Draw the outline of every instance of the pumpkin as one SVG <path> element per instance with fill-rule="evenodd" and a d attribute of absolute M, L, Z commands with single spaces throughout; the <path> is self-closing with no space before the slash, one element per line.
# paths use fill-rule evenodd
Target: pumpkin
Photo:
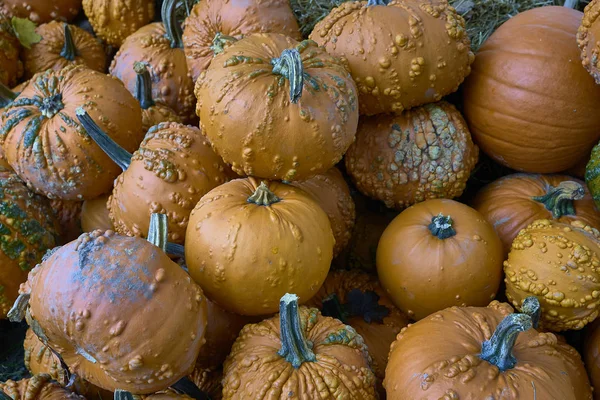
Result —
<path fill-rule="evenodd" d="M 0 318 L 5 318 L 14 301 L 17 297 L 20 284 L 26 281 L 28 271 L 38 263 L 47 250 L 54 247 L 58 236 L 59 227 L 48 201 L 41 196 L 33 194 L 18 177 L 9 169 L 2 166 L 0 170 Z"/>
<path fill-rule="evenodd" d="M 83 9 L 96 35 L 110 45 L 116 47 L 121 46 L 126 38 L 138 30 L 152 21 L 154 17 L 154 1 L 150 0 L 83 0 Z"/>
<path fill-rule="evenodd" d="M 194 83 L 202 72 L 209 66 L 214 55 L 222 51 L 224 46 L 233 40 L 252 33 L 266 33 L 271 32 L 284 34 L 298 40 L 302 40 L 298 24 L 288 1 L 278 0 L 253 0 L 249 1 L 233 0 L 210 0 L 199 2 L 195 5 L 186 19 L 183 34 L 183 43 L 188 65 Z"/>
<path fill-rule="evenodd" d="M 410 207 L 399 214 L 385 230 L 380 240 L 377 250 L 377 270 L 381 284 L 397 307 L 413 319 L 419 320 L 437 311 L 452 306 L 482 306 L 494 299 L 502 278 L 502 263 L 504 259 L 501 241 L 491 225 L 483 217 L 480 213 L 470 207 L 452 200 L 438 199 L 423 202 Z"/>
<path fill-rule="evenodd" d="M 60 226 L 60 239 L 59 244 L 64 244 L 76 239 L 82 233 L 80 221 L 82 206 L 82 201 L 65 201 L 58 199 L 50 200 L 50 205 L 55 214 Z"/>
<path fill-rule="evenodd" d="M 585 8 L 583 18 L 577 34 L 577 41 L 581 54 L 582 63 L 585 68 L 594 78 L 596 83 L 600 84 L 600 64 L 598 59 L 600 52 L 600 26 L 598 16 L 600 16 L 600 1 L 596 0 L 592 0 Z"/>
<path fill-rule="evenodd" d="M 18 94 L 13 91 L 0 82 L 0 110 L 5 107 L 9 105 L 15 100 L 18 95 Z"/>
<path fill-rule="evenodd" d="M 177 264 L 170 260 L 164 251 L 167 240 L 167 216 L 153 213 L 151 227 L 151 242 L 139 238 L 120 236 L 111 231 L 97 231 L 82 234 L 78 239 L 52 252 L 30 274 L 10 315 L 12 320 L 19 320 L 26 311 L 29 325 L 45 344 L 59 353 L 72 373 L 105 390 L 123 389 L 137 394 L 153 393 L 171 385 L 192 371 L 196 357 L 204 341 L 207 314 L 206 303 L 202 291 Z"/>
<path fill-rule="evenodd" d="M 589 161 L 586 166 L 585 175 L 585 181 L 592 195 L 594 201 L 597 207 L 600 207 L 600 142 L 592 150 L 591 155 Z"/>
<path fill-rule="evenodd" d="M 2 17 L 2 3 L 0 3 L 0 57 L 3 61 L 0 67 L 0 84 L 11 87 L 15 86 L 24 73 L 23 64 L 19 57 L 19 53 L 21 46 L 19 41 L 15 36 L 10 22 Z"/>
<path fill-rule="evenodd" d="M 451 198 L 460 196 L 464 190 L 469 177 L 478 160 L 478 149 L 472 142 L 469 131 L 463 118 L 452 104 L 445 102 L 438 102 L 409 110 L 398 116 L 388 115 L 362 118 L 359 124 L 356 141 L 349 149 L 345 158 L 346 170 L 359 190 L 364 194 L 372 198 L 383 201 L 387 208 L 402 209 L 415 203 L 434 198 Z"/>
<path fill-rule="evenodd" d="M 278 311 L 280 297 L 288 291 L 295 291 L 303 303 L 308 301 L 319 289 L 325 280 L 332 258 L 334 239 L 328 217 L 315 200 L 307 193 L 295 187 L 281 183 L 258 181 L 253 178 L 232 180 L 212 190 L 201 199 L 191 213 L 186 234 L 185 257 L 190 275 L 203 289 L 209 299 L 228 311 L 243 315 L 264 315 Z"/>
<path fill-rule="evenodd" d="M 473 207 L 482 214 L 485 218 L 495 229 L 502 242 L 505 254 L 509 252 L 513 241 L 521 229 L 538 219 L 554 219 L 558 221 L 567 223 L 574 220 L 579 220 L 589 225 L 600 227 L 600 214 L 594 203 L 583 181 L 564 175 L 512 174 L 501 178 L 489 184 L 479 191 L 473 201 Z"/>
<path fill-rule="evenodd" d="M 298 307 L 298 295 L 286 294 L 281 298 L 279 315 L 257 324 L 251 324 L 244 327 L 224 365 L 223 392 L 223 400 L 259 398 L 282 399 L 290 398 L 290 394 L 296 398 L 307 399 L 331 399 L 338 398 L 362 400 L 377 399 L 374 386 L 375 380 L 369 364 L 369 354 L 361 336 L 351 327 L 342 323 L 336 319 L 322 316 L 316 308 Z"/>
<path fill-rule="evenodd" d="M 349 187 L 340 171 L 334 167 L 323 174 L 317 175 L 305 181 L 291 183 L 292 185 L 300 188 L 313 196 L 329 217 L 335 240 L 334 252 L 333 253 L 334 257 L 340 254 L 349 242 L 355 219 L 355 205 L 350 193 Z"/>
<path fill-rule="evenodd" d="M 52 380 L 49 374 L 39 374 L 28 378 L 17 381 L 9 380 L 0 384 L 0 399 L 5 400 L 85 400 L 84 397 L 71 392 Z"/>
<path fill-rule="evenodd" d="M 196 82 L 197 111 L 203 131 L 219 154 L 238 174 L 285 181 L 302 180 L 327 171 L 339 161 L 354 139 L 358 120 L 358 109 L 355 86 L 350 75 L 340 60 L 329 55 L 312 41 L 299 42 L 280 34 L 253 34 L 229 46 L 220 53 Z"/>
<path fill-rule="evenodd" d="M 98 229 L 103 230 L 110 230 L 114 229 L 110 220 L 107 205 L 108 199 L 111 195 L 103 195 L 99 197 L 91 200 L 84 201 L 81 210 L 81 227 L 83 232 L 91 232 Z"/>
<path fill-rule="evenodd" d="M 196 367 L 192 373 L 188 377 L 198 388 L 209 395 L 211 400 L 222 400 L 222 386 L 221 382 L 223 375 L 222 368 L 200 368 Z M 208 327 L 210 330 L 210 323 Z"/>
<path fill-rule="evenodd" d="M 392 345 L 384 382 L 388 400 L 423 399 L 537 399 L 592 400 L 592 391 L 581 358 L 575 349 L 558 339 L 554 334 L 539 332 L 533 328 L 531 315 L 515 313 L 508 304 L 494 301 L 487 307 L 452 307 L 433 314 L 403 330 Z"/>
<path fill-rule="evenodd" d="M 3 0 L 0 4 L 0 13 L 10 18 L 17 17 L 28 19 L 38 24 L 49 22 L 53 20 L 69 21 L 75 18 L 81 8 L 82 0 Z"/>
<path fill-rule="evenodd" d="M 514 169 L 532 173 L 556 173 L 573 167 L 583 158 L 588 156 L 591 148 L 600 138 L 600 115 L 597 111 L 600 106 L 600 88 L 577 60 L 579 56 L 575 37 L 582 18 L 581 12 L 565 7 L 551 7 L 535 8 L 517 15 L 507 21 L 495 31 L 480 49 L 473 65 L 473 71 L 464 84 L 464 113 L 474 139 L 481 149 L 497 162 Z"/>
<path fill-rule="evenodd" d="M 597 230 L 578 221 L 573 221 L 569 224 L 548 220 L 536 220 L 520 231 L 513 243 L 507 260 L 504 264 L 506 295 L 515 308 L 519 309 L 524 298 L 531 296 L 537 296 L 542 306 L 541 328 L 554 331 L 577 330 L 582 328 L 597 317 L 599 304 L 597 300 L 600 296 L 600 275 L 598 269 L 600 265 L 600 234 Z"/>
<path fill-rule="evenodd" d="M 194 109 L 196 100 L 194 96 L 194 83 L 189 75 L 181 35 L 181 28 L 176 20 L 175 11 L 177 0 L 164 0 L 162 8 L 162 22 L 151 23 L 138 30 L 126 38 L 109 67 L 110 74 L 120 79 L 132 93 L 136 93 L 137 79 L 137 74 L 134 68 L 136 62 L 146 63 L 152 73 L 152 97 L 154 101 L 162 103 L 173 109 L 185 123 L 194 122 Z"/>
<path fill-rule="evenodd" d="M 369 0 L 343 3 L 318 23 L 309 37 L 325 48 L 327 52 L 347 61 L 358 88 L 360 111 L 361 115 L 373 115 L 383 113 L 401 113 L 406 109 L 441 100 L 442 97 L 455 91 L 469 73 L 474 56 L 471 50 L 464 19 L 444 0 L 420 0 L 416 1 L 396 0 Z"/>
<path fill-rule="evenodd" d="M 582 354 L 590 380 L 593 387 L 595 388 L 600 385 L 600 329 L 598 328 L 600 325 L 600 320 L 597 319 L 588 326 L 584 341 L 584 345 Z M 594 390 L 594 400 L 600 398 L 600 393 L 596 390 Z"/>

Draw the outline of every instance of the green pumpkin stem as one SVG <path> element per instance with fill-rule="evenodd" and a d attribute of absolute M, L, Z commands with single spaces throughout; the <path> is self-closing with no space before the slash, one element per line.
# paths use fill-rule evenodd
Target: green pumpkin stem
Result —
<path fill-rule="evenodd" d="M 214 38 L 210 47 L 214 55 L 221 53 L 227 46 L 239 40 L 232 36 L 224 35 L 220 32 L 217 32 Z"/>
<path fill-rule="evenodd" d="M 300 53 L 296 48 L 284 50 L 279 58 L 275 58 L 270 62 L 273 66 L 273 73 L 280 75 L 289 80 L 290 87 L 290 99 L 292 103 L 297 103 L 301 97 L 304 83 L 304 70 Z"/>
<path fill-rule="evenodd" d="M 114 393 L 114 400 L 133 400 L 133 395 L 129 392 L 119 389 L 117 389 Z"/>
<path fill-rule="evenodd" d="M 10 104 L 17 98 L 17 94 L 15 93 L 6 86 L 0 82 L 0 108 L 4 108 Z"/>
<path fill-rule="evenodd" d="M 152 97 L 152 86 L 151 77 L 147 67 L 147 64 L 142 62 L 135 62 L 133 68 L 137 75 L 136 80 L 135 93 L 135 97 L 141 105 L 141 108 L 145 110 L 155 105 L 155 103 Z"/>
<path fill-rule="evenodd" d="M 160 248 L 166 253 L 167 248 L 168 234 L 168 218 L 166 214 L 151 213 L 151 215 L 148 236 L 147 240 L 151 243 Z"/>
<path fill-rule="evenodd" d="M 576 8 L 578 4 L 578 0 L 565 0 L 564 5 L 564 7 L 575 9 Z"/>
<path fill-rule="evenodd" d="M 0 389 L 0 400 L 13 400 L 12 398 L 7 395 L 4 391 Z"/>
<path fill-rule="evenodd" d="M 273 192 L 271 192 L 266 183 L 263 180 L 252 195 L 248 197 L 247 202 L 250 203 L 257 204 L 255 205 L 269 206 L 282 200 L 276 196 Z"/>
<path fill-rule="evenodd" d="M 574 200 L 580 200 L 584 198 L 585 194 L 585 190 L 582 185 L 574 181 L 564 181 L 555 187 L 550 186 L 545 195 L 532 197 L 533 200 L 542 203 L 548 211 L 552 213 L 553 218 L 557 219 L 565 215 L 575 215 Z"/>
<path fill-rule="evenodd" d="M 453 219 L 449 216 L 445 216 L 440 213 L 432 218 L 432 222 L 428 226 L 428 228 L 433 235 L 442 240 L 455 236 L 456 232 L 453 227 Z"/>
<path fill-rule="evenodd" d="M 387 6 L 389 1 L 390 0 L 368 0 L 367 5 L 367 7 L 372 6 L 380 5 Z"/>
<path fill-rule="evenodd" d="M 53 117 L 64 108 L 64 105 L 61 92 L 44 98 L 43 97 L 41 106 L 39 108 L 43 116 L 49 119 Z"/>
<path fill-rule="evenodd" d="M 539 325 L 539 321 L 541 316 L 541 306 L 539 301 L 536 296 L 528 296 L 523 302 L 521 308 L 521 312 L 530 316 L 532 321 L 532 325 L 534 329 L 537 329 Z"/>
<path fill-rule="evenodd" d="M 298 296 L 294 294 L 285 294 L 280 301 L 280 326 L 281 348 L 277 354 L 281 356 L 295 368 L 299 368 L 304 362 L 312 362 L 316 361 L 316 357 L 311 348 L 312 346 L 304 337 L 298 309 Z"/>
<path fill-rule="evenodd" d="M 514 313 L 506 316 L 497 327 L 495 331 L 490 339 L 482 343 L 482 349 L 479 357 L 484 360 L 495 366 L 501 371 L 505 371 L 512 368 L 516 365 L 517 361 L 512 352 L 515 343 L 519 333 L 527 330 L 531 328 L 533 323 L 531 318 L 528 314 Z"/>
<path fill-rule="evenodd" d="M 8 319 L 12 322 L 21 322 L 25 317 L 26 310 L 29 305 L 30 293 L 21 293 L 17 298 L 13 305 L 7 314 Z"/>
<path fill-rule="evenodd" d="M 124 171 L 128 168 L 131 163 L 132 154 L 129 153 L 118 144 L 98 126 L 83 107 L 78 107 L 76 110 L 76 114 L 81 124 L 88 134 L 105 153 Z"/>
<path fill-rule="evenodd" d="M 172 48 L 183 48 L 183 44 L 182 37 L 183 33 L 182 28 L 178 21 L 176 17 L 176 11 L 178 0 L 164 0 L 161 10 L 161 14 L 163 23 L 165 27 L 166 34 L 170 42 Z"/>
<path fill-rule="evenodd" d="M 194 382 L 187 377 L 183 377 L 178 381 L 174 384 L 169 387 L 173 389 L 179 393 L 186 395 L 193 399 L 200 400 L 211 400 L 210 396 L 199 388 Z"/>
<path fill-rule="evenodd" d="M 338 294 L 333 293 L 325 298 L 322 302 L 321 312 L 323 316 L 326 316 L 338 319 L 340 321 L 345 324 L 347 324 L 347 320 L 348 314 L 344 307 L 341 303 L 337 295 Z"/>
<path fill-rule="evenodd" d="M 78 53 L 75 45 L 73 39 L 71 31 L 69 25 L 66 23 L 64 23 L 64 33 L 65 43 L 62 50 L 61 49 L 60 55 L 64 58 L 69 61 L 74 61 Z"/>

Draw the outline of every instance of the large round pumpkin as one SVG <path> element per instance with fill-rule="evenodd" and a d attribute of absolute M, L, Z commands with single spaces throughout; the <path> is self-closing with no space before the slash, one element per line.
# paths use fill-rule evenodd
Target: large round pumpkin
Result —
<path fill-rule="evenodd" d="M 510 19 L 494 32 L 480 49 L 473 65 L 473 71 L 464 84 L 464 112 L 475 141 L 485 153 L 501 164 L 520 171 L 540 173 L 553 173 L 562 171 L 574 166 L 587 155 L 592 147 L 600 138 L 600 88 L 579 62 L 576 35 L 583 13 L 569 8 L 552 6 L 535 8 L 517 15 Z"/>
<path fill-rule="evenodd" d="M 510 251 L 511 244 L 519 231 L 537 219 L 554 219 L 558 221 L 567 223 L 574 220 L 579 220 L 589 225 L 600 228 L 600 213 L 594 203 L 583 181 L 564 175 L 512 174 L 501 178 L 489 184 L 479 191 L 473 201 L 473 207 L 482 214 L 489 223 L 493 226 L 501 240 L 506 254 Z"/>
<path fill-rule="evenodd" d="M 110 195 L 103 195 L 99 197 L 91 200 L 84 201 L 81 210 L 81 227 L 83 232 L 91 232 L 98 229 L 103 230 L 110 230 L 114 229 L 110 220 L 107 204 Z"/>
<path fill-rule="evenodd" d="M 260 182 L 252 178 L 232 180 L 212 190 L 203 197 L 191 213 L 186 236 L 185 257 L 190 274 L 203 289 L 209 298 L 226 310 L 244 315 L 263 315 L 276 312 L 282 295 L 290 291 L 297 293 L 301 302 L 306 302 L 319 290 L 327 275 L 332 258 L 334 239 L 328 217 L 315 200 L 307 193 L 293 186 L 275 182 Z"/>
<path fill-rule="evenodd" d="M 196 82 L 197 111 L 203 130 L 218 153 L 238 174 L 285 181 L 300 180 L 325 172 L 339 162 L 354 139 L 358 120 L 358 107 L 354 82 L 341 61 L 331 56 L 311 41 L 300 42 L 280 34 L 253 34 L 229 46 L 216 56 L 210 66 Z"/>
<path fill-rule="evenodd" d="M 465 121 L 455 107 L 449 103 L 443 101 L 409 110 L 397 116 L 391 115 L 381 115 L 362 118 L 359 124 L 356 141 L 349 149 L 345 158 L 346 169 L 359 190 L 369 197 L 383 201 L 387 207 L 401 209 L 421 201 L 434 198 L 452 198 L 460 196 L 478 159 L 478 149 L 473 143 Z"/>
<path fill-rule="evenodd" d="M 400 113 L 406 109 L 440 100 L 444 96 L 455 91 L 469 73 L 474 56 L 471 51 L 464 20 L 445 0 L 379 0 L 344 2 L 316 25 L 310 37 L 330 53 L 347 61 L 358 87 L 361 114 L 371 115 L 389 112 Z"/>
<path fill-rule="evenodd" d="M 69 21 L 75 18 L 81 8 L 82 0 L 3 0 L 0 3 L 0 13 L 10 18 L 15 17 L 26 18 L 38 24 L 49 22 L 53 20 Z"/>
<path fill-rule="evenodd" d="M 19 381 L 9 380 L 0 384 L 0 393 L 4 392 L 11 400 L 85 400 L 85 397 L 81 396 L 66 389 L 53 380 L 51 376 L 47 374 L 38 374 L 29 378 L 25 378 Z"/>
<path fill-rule="evenodd" d="M 491 225 L 475 210 L 463 204 L 452 200 L 437 199 L 423 202 L 410 207 L 399 214 L 385 230 L 380 240 L 377 250 L 377 270 L 381 284 L 397 307 L 413 319 L 419 320 L 437 311 L 452 306 L 482 306 L 494 299 L 502 278 L 502 264 L 504 257 L 501 242 Z"/>
<path fill-rule="evenodd" d="M 21 46 L 18 40 L 13 33 L 10 23 L 0 18 L 0 57 L 3 61 L 0 66 L 0 83 L 6 86 L 11 87 L 15 86 L 24 73 L 23 64 L 19 57 L 19 53 Z"/>
<path fill-rule="evenodd" d="M 600 1 L 593 0 L 585 7 L 583 19 L 579 28 L 577 37 L 578 43 L 581 53 L 582 64 L 594 78 L 599 85 L 600 83 L 600 21 L 598 17 L 600 16 Z"/>

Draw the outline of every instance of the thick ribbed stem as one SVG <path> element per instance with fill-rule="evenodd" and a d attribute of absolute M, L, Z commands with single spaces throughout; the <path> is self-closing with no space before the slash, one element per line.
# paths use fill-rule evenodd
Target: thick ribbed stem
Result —
<path fill-rule="evenodd" d="M 578 4 L 578 0 L 566 0 L 564 4 L 564 7 L 575 9 L 576 8 Z"/>
<path fill-rule="evenodd" d="M 13 305 L 7 314 L 8 319 L 12 322 L 21 322 L 25 317 L 25 313 L 29 305 L 30 293 L 21 293 L 17 298 Z"/>
<path fill-rule="evenodd" d="M 71 31 L 69 25 L 66 23 L 64 23 L 64 31 L 65 43 L 61 52 L 60 55 L 64 58 L 69 61 L 74 61 L 78 53 L 74 43 Z"/>
<path fill-rule="evenodd" d="M 574 200 L 580 200 L 584 198 L 585 194 L 585 188 L 580 184 L 573 181 L 563 181 L 556 187 L 550 186 L 545 195 L 532 197 L 533 200 L 542 203 L 548 211 L 552 213 L 553 218 L 557 219 L 565 215 L 575 215 Z"/>
<path fill-rule="evenodd" d="M 539 321 L 541 316 L 541 306 L 539 301 L 536 296 L 528 296 L 523 302 L 521 308 L 521 312 L 530 316 L 532 320 L 533 329 L 537 329 L 539 325 Z"/>
<path fill-rule="evenodd" d="M 265 206 L 269 206 L 282 200 L 277 197 L 274 193 L 270 191 L 266 183 L 262 181 L 253 194 L 249 198 L 248 196 L 247 202 L 259 205 Z"/>
<path fill-rule="evenodd" d="M 168 218 L 166 214 L 153 213 L 151 215 L 148 236 L 148 241 L 156 246 L 160 248 L 166 253 L 167 244 L 168 238 Z"/>
<path fill-rule="evenodd" d="M 42 103 L 39 109 L 44 117 L 51 118 L 64 108 L 64 104 L 62 100 L 62 93 L 56 93 L 56 94 L 42 99 Z"/>
<path fill-rule="evenodd" d="M 490 340 L 483 342 L 481 353 L 479 357 L 484 360 L 497 367 L 501 371 L 505 371 L 512 368 L 516 365 L 517 361 L 512 352 L 514 345 L 519 333 L 527 330 L 532 327 L 532 320 L 530 316 L 526 314 L 514 313 L 505 317 L 496 329 Z"/>
<path fill-rule="evenodd" d="M 10 104 L 17 98 L 17 94 L 15 93 L 3 84 L 0 81 L 0 108 L 4 108 Z"/>
<path fill-rule="evenodd" d="M 217 32 L 214 38 L 210 47 L 214 54 L 216 55 L 222 52 L 225 48 L 227 46 L 237 41 L 238 39 L 234 37 L 225 35 L 224 36 L 221 32 Z"/>
<path fill-rule="evenodd" d="M 135 93 L 135 97 L 140 104 L 141 108 L 145 110 L 155 105 L 155 103 L 152 97 L 152 86 L 151 77 L 147 67 L 147 64 L 142 62 L 135 62 L 133 68 L 137 75 L 136 80 Z"/>
<path fill-rule="evenodd" d="M 304 337 L 298 309 L 298 296 L 294 294 L 285 294 L 280 301 L 280 326 L 281 348 L 277 354 L 281 356 L 295 368 L 299 368 L 304 362 L 312 362 L 316 361 L 316 357 L 305 338 Z"/>
<path fill-rule="evenodd" d="M 273 73 L 281 75 L 289 81 L 290 87 L 290 99 L 292 103 L 297 103 L 301 97 L 303 88 L 304 78 L 304 73 L 301 55 L 296 48 L 284 50 L 279 58 L 275 58 L 271 62 L 273 66 Z"/>
<path fill-rule="evenodd" d="M 440 214 L 432 218 L 432 221 L 428 228 L 433 235 L 442 240 L 452 237 L 457 234 L 453 227 L 453 219 L 449 216 L 445 216 L 440 213 Z"/>
<path fill-rule="evenodd" d="M 177 20 L 176 15 L 176 8 L 178 0 L 164 0 L 161 11 L 162 20 L 166 30 L 166 34 L 170 42 L 172 48 L 183 48 L 183 44 L 182 37 L 183 32 L 181 26 Z"/>
<path fill-rule="evenodd" d="M 388 2 L 388 0 L 368 0 L 367 4 L 368 8 L 370 6 L 374 6 L 378 5 L 387 6 Z"/>
<path fill-rule="evenodd" d="M 114 393 L 114 400 L 133 400 L 133 396 L 130 392 L 124 391 L 120 389 L 117 389 Z"/>

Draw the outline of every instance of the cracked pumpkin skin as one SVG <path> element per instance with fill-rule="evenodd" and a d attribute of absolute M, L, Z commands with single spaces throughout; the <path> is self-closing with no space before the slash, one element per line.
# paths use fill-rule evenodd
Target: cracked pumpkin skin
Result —
<path fill-rule="evenodd" d="M 473 143 L 467 125 L 458 110 L 449 103 L 443 101 L 409 110 L 397 116 L 391 115 L 382 115 L 362 118 L 359 123 L 356 141 L 350 146 L 345 158 L 346 170 L 359 190 L 367 196 L 382 201 L 389 208 L 402 209 L 424 200 L 438 198 L 452 198 L 460 196 L 464 190 L 469 177 L 478 160 L 479 150 Z"/>
<path fill-rule="evenodd" d="M 3 61 L 0 66 L 0 83 L 1 83 L 8 87 L 12 87 L 16 85 L 22 76 L 24 72 L 23 64 L 19 56 L 21 46 L 17 38 L 11 33 L 12 29 L 10 23 L 7 21 L 0 20 L 0 57 Z"/>
<path fill-rule="evenodd" d="M 360 115 L 373 115 L 383 113 L 400 113 L 410 108 L 441 100 L 443 96 L 455 92 L 471 70 L 470 66 L 474 59 L 465 27 L 465 20 L 444 0 L 421 0 L 415 1 L 395 0 L 386 5 L 376 2 L 373 6 L 365 1 L 343 3 L 315 26 L 310 38 L 326 48 L 327 53 L 346 59 L 358 88 Z"/>
<path fill-rule="evenodd" d="M 600 84 L 600 21 L 598 17 L 600 16 L 600 1 L 596 0 L 592 0 L 585 8 L 582 22 L 578 30 L 577 41 L 581 54 L 582 64 L 595 80 L 597 84 Z"/>
<path fill-rule="evenodd" d="M 10 18 L 14 16 L 17 17 L 29 19 L 37 24 L 47 23 L 53 20 L 69 21 L 75 18 L 81 8 L 82 0 L 55 0 L 51 1 L 45 0 L 3 0 L 0 4 L 0 14 L 3 14 Z"/>
<path fill-rule="evenodd" d="M 512 353 L 516 358 L 516 366 L 505 371 L 478 357 L 482 352 L 482 343 L 490 338 L 502 320 L 514 310 L 507 304 L 494 301 L 487 307 L 452 307 L 436 313 L 402 330 L 392 345 L 384 382 L 388 400 L 425 399 L 458 400 L 504 399 L 508 400 L 535 399 L 592 400 L 592 392 L 581 358 L 574 348 L 558 340 L 554 334 L 539 332 L 532 328 L 518 334 Z"/>
<path fill-rule="evenodd" d="M 69 391 L 53 381 L 50 375 L 46 374 L 40 374 L 18 381 L 9 380 L 0 384 L 0 389 L 9 396 L 12 400 L 85 400 L 85 397 L 79 395 Z"/>
<path fill-rule="evenodd" d="M 504 263 L 504 267 L 507 298 L 516 308 L 520 308 L 523 299 L 529 296 L 537 296 L 542 306 L 541 327 L 550 331 L 579 330 L 598 317 L 600 293 L 600 233 L 596 229 L 586 225 L 580 221 L 574 221 L 569 224 L 548 220 L 537 220 L 521 230 L 513 242 L 508 258 Z"/>

